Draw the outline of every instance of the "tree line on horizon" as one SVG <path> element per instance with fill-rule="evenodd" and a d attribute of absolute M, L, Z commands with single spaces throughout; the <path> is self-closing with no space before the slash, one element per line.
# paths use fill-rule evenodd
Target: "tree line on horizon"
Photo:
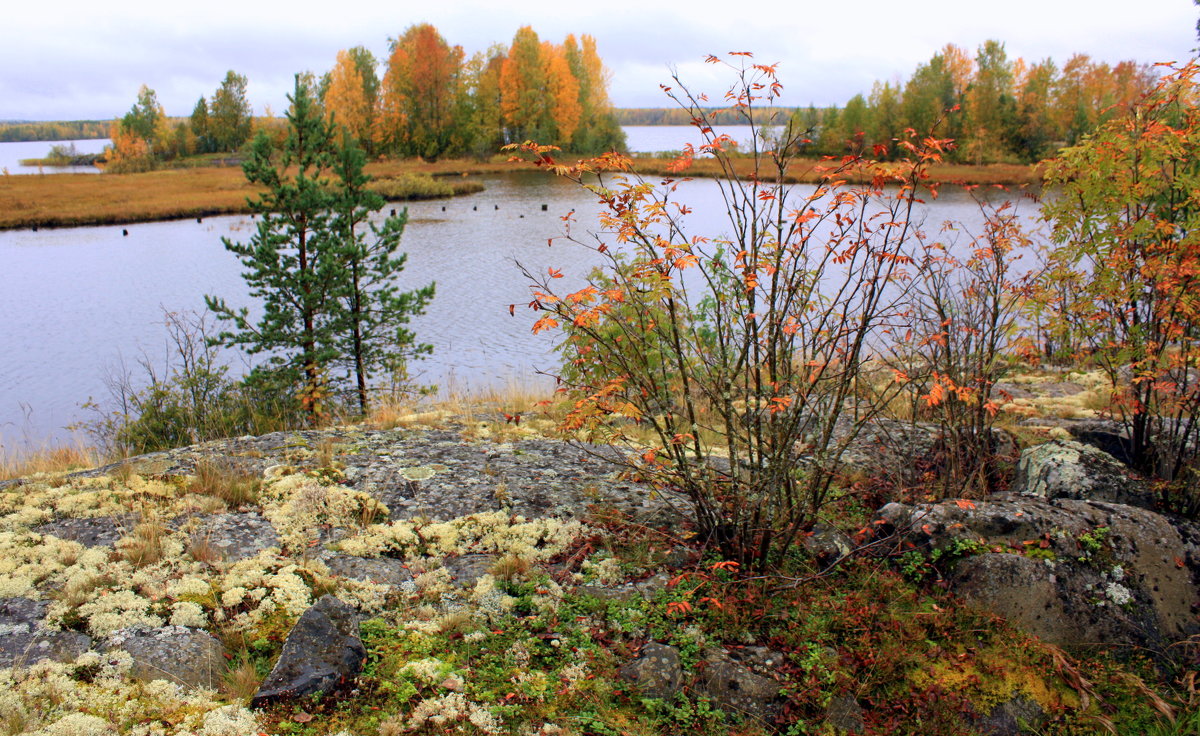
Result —
<path fill-rule="evenodd" d="M 1152 91 L 1159 77 L 1153 65 L 1127 60 L 1112 66 L 1083 54 L 1074 54 L 1061 68 L 1050 57 L 1032 64 L 1021 58 L 1010 61 L 1002 42 L 988 39 L 973 56 L 955 44 L 947 44 L 913 72 L 905 82 L 875 82 L 869 95 L 857 94 L 842 107 L 798 108 L 790 120 L 797 130 L 808 131 L 808 153 L 838 155 L 883 145 L 893 157 L 901 152 L 890 144 L 911 129 L 919 135 L 953 139 L 957 144 L 946 158 L 963 163 L 1033 163 L 1054 155 L 1061 148 L 1074 145 Z"/>
<path fill-rule="evenodd" d="M 561 44 L 542 41 L 529 25 L 519 29 L 508 47 L 498 44 L 467 58 L 462 46 L 451 46 L 431 24 L 417 24 L 389 42 L 390 54 L 382 65 L 365 46 L 339 51 L 333 69 L 320 77 L 310 72 L 301 74 L 317 94 L 316 104 L 323 115 L 347 130 L 369 154 L 434 159 L 443 156 L 491 156 L 507 143 L 534 140 L 583 154 L 624 149 L 625 141 L 608 96 L 609 74 L 599 56 L 594 37 L 568 35 Z M 109 169 L 115 172 L 146 171 L 162 161 L 184 156 L 238 151 L 259 129 L 280 137 L 286 125 L 268 111 L 264 117 L 255 119 L 246 92 L 247 78 L 231 70 L 209 100 L 201 96 L 188 118 L 168 118 L 153 90 L 143 85 L 131 110 L 112 124 Z"/>

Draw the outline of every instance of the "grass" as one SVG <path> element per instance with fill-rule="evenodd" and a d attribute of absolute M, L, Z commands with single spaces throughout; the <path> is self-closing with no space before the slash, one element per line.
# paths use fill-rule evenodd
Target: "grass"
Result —
<path fill-rule="evenodd" d="M 1040 171 L 1036 165 L 1006 164 L 972 165 L 966 164 L 940 163 L 931 165 L 928 170 L 930 184 L 973 184 L 977 185 L 1034 186 L 1040 185 L 1042 178 Z M 670 176 L 711 177 L 724 176 L 717 163 L 713 158 L 696 158 L 691 167 L 682 174 L 671 172 L 669 168 L 674 159 L 667 157 L 639 157 L 633 159 L 634 170 L 643 175 Z M 819 159 L 797 159 L 790 168 L 789 183 L 818 183 L 825 173 L 817 169 L 823 166 L 827 168 L 835 164 Z M 748 175 L 754 168 L 754 159 L 734 157 L 730 160 L 739 174 Z M 857 183 L 866 183 L 865 175 L 841 177 Z"/>
<path fill-rule="evenodd" d="M 0 480 L 20 478 L 41 473 L 59 473 L 94 467 L 101 464 L 101 458 L 95 449 L 78 442 L 73 444 L 57 445 L 50 445 L 20 454 L 9 451 L 0 443 Z"/>
<path fill-rule="evenodd" d="M 198 166 L 166 169 L 136 174 L 114 175 L 72 174 L 0 176 L 0 229 L 125 224 L 152 221 L 248 213 L 247 199 L 259 191 L 247 183 L 238 166 Z M 510 162 L 498 155 L 487 161 L 451 159 L 432 162 L 391 160 L 372 162 L 366 171 L 377 179 L 376 187 L 391 200 L 424 199 L 479 192 L 481 184 L 467 176 L 529 170 L 529 164 Z M 1033 166 L 1002 164 L 986 165 L 940 164 L 930 167 L 931 183 L 967 183 L 985 185 L 1032 185 L 1040 183 L 1040 172 Z M 639 157 L 634 159 L 635 170 L 644 175 L 669 175 L 670 157 Z M 795 166 L 792 182 L 816 182 L 821 175 L 812 168 L 822 162 L 814 160 Z M 686 176 L 704 177 L 720 175 L 713 159 L 697 159 Z M 748 174 L 753 164 L 751 159 L 734 158 L 734 166 Z M 574 160 L 570 154 L 561 154 L 564 161 Z"/>
<path fill-rule="evenodd" d="M 247 199 L 261 191 L 247 183 L 240 167 L 225 166 L 161 170 L 137 174 L 115 175 L 72 174 L 0 176 L 0 229 L 123 224 L 162 220 L 250 213 Z M 440 162 L 433 164 L 390 161 L 367 165 L 367 173 L 390 182 L 385 197 L 394 200 L 448 196 L 479 191 L 480 184 L 464 175 L 514 169 L 516 165 L 503 163 L 481 164 Z"/>

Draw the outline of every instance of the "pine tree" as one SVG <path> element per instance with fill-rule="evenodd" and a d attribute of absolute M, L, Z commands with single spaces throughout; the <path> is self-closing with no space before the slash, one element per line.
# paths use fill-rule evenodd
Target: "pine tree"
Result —
<path fill-rule="evenodd" d="M 342 261 L 332 212 L 337 200 L 327 175 L 334 163 L 334 141 L 331 128 L 314 103 L 312 89 L 297 75 L 287 119 L 289 132 L 279 152 L 263 132 L 255 140 L 243 169 L 247 180 L 268 190 L 250 205 L 259 216 L 256 233 L 247 244 L 222 238 L 225 249 L 237 255 L 247 270 L 243 274 L 251 296 L 261 300 L 263 312 L 257 323 L 252 323 L 247 309 L 230 308 L 223 299 L 206 295 L 207 307 L 234 328 L 220 333 L 216 341 L 226 346 L 244 348 L 248 354 L 265 354 L 268 360 L 253 372 L 250 379 L 281 381 L 283 385 L 300 386 L 298 397 L 311 422 L 322 419 L 328 369 L 337 355 L 336 332 L 344 322 L 340 299 L 346 285 L 346 269 Z"/>
<path fill-rule="evenodd" d="M 369 408 L 368 385 L 371 373 L 380 369 L 402 374 L 406 361 L 432 351 L 431 345 L 415 343 L 415 335 L 405 327 L 410 317 L 421 314 L 434 293 L 434 284 L 402 293 L 395 284 L 396 276 L 404 269 L 406 254 L 397 252 L 407 219 L 407 210 L 376 225 L 368 221 L 369 215 L 383 208 L 384 198 L 365 188 L 370 178 L 364 173 L 365 153 L 351 136 L 345 134 L 334 165 L 340 190 L 335 227 L 339 237 L 348 279 L 342 297 L 346 323 L 338 338 L 339 351 L 353 375 L 360 411 L 365 415 Z"/>

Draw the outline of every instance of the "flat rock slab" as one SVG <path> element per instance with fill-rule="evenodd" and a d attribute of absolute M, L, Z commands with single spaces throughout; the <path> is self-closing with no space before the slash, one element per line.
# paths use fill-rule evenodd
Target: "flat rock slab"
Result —
<path fill-rule="evenodd" d="M 129 629 L 116 632 L 107 639 L 106 646 L 109 650 L 123 650 L 133 658 L 132 676 L 143 681 L 165 680 L 189 687 L 218 688 L 227 669 L 224 649 L 219 640 L 204 631 L 178 626 L 169 626 L 153 629 Z"/>
<path fill-rule="evenodd" d="M 79 632 L 46 630 L 41 627 L 51 602 L 22 598 L 0 599 L 0 668 L 16 666 L 27 666 L 43 660 L 69 662 L 90 649 L 92 642 L 91 638 Z"/>
<path fill-rule="evenodd" d="M 770 723 L 781 707 L 779 682 L 756 673 L 747 667 L 734 661 L 724 651 L 713 648 L 706 652 L 704 666 L 698 683 L 700 692 L 712 700 L 718 707 L 760 723 Z"/>
<path fill-rule="evenodd" d="M 98 517 L 61 519 L 47 523 L 33 529 L 37 533 L 55 536 L 62 539 L 79 543 L 89 547 L 112 546 L 131 531 L 136 523 L 136 518 L 129 516 L 104 516 Z"/>
<path fill-rule="evenodd" d="M 205 545 L 224 561 L 233 562 L 252 557 L 261 551 L 279 545 L 278 535 L 270 522 L 257 512 L 227 513 L 190 517 L 197 522 L 191 532 L 192 545 Z M 183 525 L 178 519 L 173 525 L 178 527 Z"/>
<path fill-rule="evenodd" d="M 368 558 L 339 554 L 328 557 L 325 562 L 331 573 L 336 576 L 376 584 L 398 586 L 413 580 L 413 576 L 402 560 L 388 558 Z"/>
<path fill-rule="evenodd" d="M 251 701 L 251 707 L 258 708 L 275 702 L 326 693 L 356 677 L 367 654 L 359 636 L 359 618 L 350 606 L 333 596 L 327 595 L 303 613 L 285 640 L 280 658 Z"/>
<path fill-rule="evenodd" d="M 639 657 L 623 665 L 619 670 L 619 678 L 634 684 L 644 697 L 671 700 L 682 686 L 683 674 L 678 650 L 674 647 L 650 641 L 642 649 Z"/>

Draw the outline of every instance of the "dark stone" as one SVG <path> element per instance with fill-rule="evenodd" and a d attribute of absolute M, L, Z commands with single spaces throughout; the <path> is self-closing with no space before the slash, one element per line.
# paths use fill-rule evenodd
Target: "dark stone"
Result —
<path fill-rule="evenodd" d="M 780 687 L 777 681 L 755 673 L 748 668 L 731 660 L 724 651 L 713 649 L 706 653 L 705 666 L 699 680 L 699 692 L 708 697 L 720 708 L 760 723 L 770 723 L 780 710 Z"/>
<path fill-rule="evenodd" d="M 326 564 L 333 575 L 360 581 L 395 586 L 414 579 L 412 574 L 401 560 L 390 558 L 366 558 L 348 555 L 335 555 L 326 560 Z"/>
<path fill-rule="evenodd" d="M 191 532 L 192 545 L 206 545 L 225 561 L 233 562 L 249 558 L 268 548 L 278 546 L 279 540 L 274 528 L 268 520 L 256 512 L 228 513 L 194 517 L 197 521 Z M 183 518 L 171 526 L 180 527 L 186 522 Z"/>
<path fill-rule="evenodd" d="M 642 649 L 639 657 L 623 665 L 619 670 L 620 678 L 635 685 L 644 697 L 671 700 L 682 686 L 682 672 L 678 649 L 673 647 L 655 642 L 648 642 Z"/>
<path fill-rule="evenodd" d="M 224 649 L 219 640 L 204 631 L 178 626 L 169 626 L 155 629 L 129 629 L 116 632 L 109 637 L 106 643 L 108 650 L 121 650 L 129 653 L 133 660 L 131 675 L 142 681 L 165 680 L 189 687 L 201 687 L 215 689 L 219 686 L 227 669 Z"/>
<path fill-rule="evenodd" d="M 1046 714 L 1037 702 L 1021 696 L 996 705 L 988 715 L 979 722 L 980 731 L 988 736 L 1018 736 L 1022 734 L 1037 733 L 1037 729 L 1045 719 Z"/>
<path fill-rule="evenodd" d="M 367 653 L 359 636 L 359 618 L 351 607 L 333 596 L 325 595 L 302 615 L 286 639 L 279 660 L 251 701 L 251 707 L 257 708 L 279 701 L 326 693 L 357 676 Z"/>
<path fill-rule="evenodd" d="M 854 697 L 849 695 L 842 695 L 831 698 L 826 710 L 826 722 L 839 732 L 850 734 L 858 734 L 863 732 L 866 727 L 863 709 Z"/>
<path fill-rule="evenodd" d="M 24 598 L 0 599 L 0 668 L 16 666 L 27 666 L 46 659 L 63 662 L 72 661 L 91 647 L 92 640 L 86 635 L 78 632 L 46 630 L 41 627 L 50 601 L 37 601 Z"/>
<path fill-rule="evenodd" d="M 481 578 L 488 573 L 496 562 L 498 556 L 491 554 L 467 554 L 459 556 L 445 558 L 442 563 L 449 571 L 453 580 L 458 584 L 464 587 L 471 587 Z"/>
<path fill-rule="evenodd" d="M 62 519 L 44 524 L 34 529 L 35 533 L 52 535 L 62 539 L 79 543 L 89 547 L 112 546 L 133 529 L 137 521 L 132 517 L 106 517 L 74 518 Z"/>

